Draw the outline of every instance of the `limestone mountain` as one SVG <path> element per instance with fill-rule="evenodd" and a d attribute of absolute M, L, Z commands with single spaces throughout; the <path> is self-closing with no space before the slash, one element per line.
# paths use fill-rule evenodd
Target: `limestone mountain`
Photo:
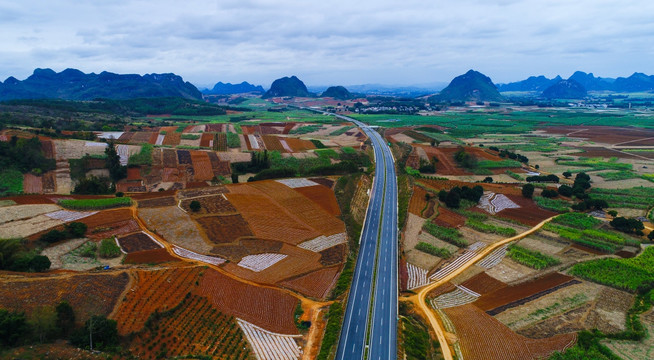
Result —
<path fill-rule="evenodd" d="M 550 86 L 551 86 L 563 79 L 560 76 L 550 79 L 542 75 L 538 76 L 532 76 L 526 79 L 521 81 L 504 84 L 498 84 L 497 86 L 499 91 L 502 92 L 516 91 L 519 92 L 541 92 Z"/>
<path fill-rule="evenodd" d="M 555 84 L 549 87 L 543 91 L 542 96 L 548 99 L 582 99 L 587 96 L 587 91 L 583 85 L 572 79 L 562 80 Z"/>
<path fill-rule="evenodd" d="M 307 88 L 303 82 L 295 76 L 285 77 L 275 80 L 272 84 L 269 90 L 264 94 L 262 98 L 283 97 L 309 97 L 314 96 L 307 89 Z"/>
<path fill-rule="evenodd" d="M 468 72 L 453 79 L 448 86 L 439 93 L 429 98 L 433 102 L 452 102 L 475 101 L 501 101 L 503 98 L 495 85 L 490 78 L 479 72 L 470 69 Z"/>
<path fill-rule="evenodd" d="M 67 69 L 59 73 L 49 69 L 36 69 L 31 76 L 21 82 L 11 76 L 4 83 L 0 83 L 0 100 L 54 98 L 70 100 L 90 100 L 98 98 L 117 99 L 149 98 L 158 97 L 180 97 L 190 99 L 201 99 L 201 92 L 192 84 L 183 80 L 180 76 L 171 73 L 163 74 L 147 74 L 142 76 L 137 74 L 118 74 L 107 72 L 86 74 L 76 69 Z"/>
<path fill-rule="evenodd" d="M 324 97 L 331 97 L 335 99 L 342 100 L 346 100 L 354 98 L 355 96 L 346 89 L 345 87 L 341 86 L 332 86 L 328 88 L 319 96 Z"/>
<path fill-rule="evenodd" d="M 257 86 L 244 81 L 243 83 L 237 84 L 226 83 L 220 82 L 216 83 L 212 89 L 203 91 L 203 94 L 210 95 L 226 95 L 231 94 L 254 93 L 264 93 L 265 91 L 263 87 L 259 85 Z"/>

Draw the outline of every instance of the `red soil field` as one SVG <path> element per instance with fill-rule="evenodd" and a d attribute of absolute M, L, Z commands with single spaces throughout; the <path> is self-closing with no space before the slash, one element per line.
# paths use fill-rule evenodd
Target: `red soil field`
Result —
<path fill-rule="evenodd" d="M 319 262 L 324 266 L 328 266 L 340 263 L 345 260 L 345 256 L 346 244 L 340 244 L 335 246 L 331 247 L 320 252 L 321 257 Z"/>
<path fill-rule="evenodd" d="M 141 180 L 140 168 L 138 167 L 127 168 L 127 180 Z"/>
<path fill-rule="evenodd" d="M 399 287 L 400 291 L 406 291 L 408 287 L 408 277 L 409 279 L 408 270 L 406 265 L 406 261 L 404 258 L 400 258 L 398 271 L 399 283 Z"/>
<path fill-rule="evenodd" d="M 175 261 L 179 259 L 173 256 L 168 253 L 167 249 L 163 248 L 158 248 L 154 250 L 148 250 L 130 253 L 125 256 L 124 261 L 125 264 L 158 264 L 166 262 Z"/>
<path fill-rule="evenodd" d="M 309 178 L 309 180 L 313 181 L 326 187 L 330 189 L 332 189 L 334 185 L 335 181 L 331 179 L 327 178 Z"/>
<path fill-rule="evenodd" d="M 209 152 L 208 154 L 211 162 L 212 170 L 215 176 L 225 176 L 231 174 L 231 169 L 229 161 L 221 161 L 218 157 L 215 152 Z"/>
<path fill-rule="evenodd" d="M 248 255 L 264 253 L 278 253 L 281 249 L 284 243 L 278 241 L 249 238 L 250 239 L 243 239 L 237 242 L 237 244 L 227 244 L 214 247 L 211 251 L 212 254 L 215 254 L 234 262 L 238 263 L 244 256 Z"/>
<path fill-rule="evenodd" d="M 425 196 L 428 192 L 422 188 L 414 185 L 413 189 L 413 193 L 409 203 L 408 211 L 414 215 L 421 216 L 421 212 L 426 208 L 427 202 L 425 199 Z"/>
<path fill-rule="evenodd" d="M 206 181 L 211 180 L 214 176 L 212 169 L 211 162 L 209 158 L 208 153 L 203 151 L 191 151 L 190 154 L 194 170 L 194 181 Z"/>
<path fill-rule="evenodd" d="M 195 198 L 188 199 L 181 201 L 181 207 L 186 211 L 194 215 L 207 214 L 217 214 L 236 213 L 236 210 L 231 203 L 225 199 L 222 195 L 213 195 L 215 196 L 210 196 Z M 193 212 L 190 208 L 190 203 L 193 201 L 197 201 L 201 204 L 201 208 L 198 212 Z M 171 204 L 175 206 L 175 203 Z"/>
<path fill-rule="evenodd" d="M 240 282 L 211 269 L 206 269 L 200 283 L 198 294 L 209 298 L 219 311 L 237 317 L 261 327 L 269 331 L 286 334 L 299 334 L 294 322 L 293 316 L 298 300 L 294 297 L 281 291 L 270 288 L 262 288 Z"/>
<path fill-rule="evenodd" d="M 300 293 L 306 296 L 320 299 L 324 299 L 335 283 L 341 266 L 334 266 L 315 271 L 289 280 L 283 281 L 280 285 Z"/>
<path fill-rule="evenodd" d="M 226 195 L 228 199 L 237 209 L 245 219 L 256 236 L 265 239 L 272 239 L 291 243 L 295 245 L 305 240 L 317 237 L 321 234 L 308 227 L 292 216 L 283 208 L 279 206 L 269 198 L 263 195 L 251 195 L 239 193 L 231 193 Z M 235 190 L 235 187 L 230 187 L 231 192 Z"/>
<path fill-rule="evenodd" d="M 494 291 L 500 289 L 504 288 L 507 286 L 505 283 L 490 276 L 484 272 L 483 272 L 469 279 L 463 283 L 461 285 L 471 290 L 483 295 Z"/>
<path fill-rule="evenodd" d="M 303 151 L 315 149 L 315 146 L 311 141 L 287 137 L 289 138 L 285 138 L 285 141 L 294 152 L 298 152 Z"/>
<path fill-rule="evenodd" d="M 205 127 L 206 125 L 205 131 L 208 132 L 226 132 L 226 124 L 206 124 Z"/>
<path fill-rule="evenodd" d="M 185 357 L 189 354 L 194 354 L 194 358 L 225 359 L 249 359 L 251 353 L 244 335 L 233 317 L 219 312 L 206 298 L 195 295 L 191 295 L 183 300 L 183 305 L 153 322 L 152 330 L 146 328 L 132 339 L 130 347 L 130 352 L 138 357 L 151 359 L 160 358 L 159 354 L 165 353 L 167 358 Z"/>
<path fill-rule="evenodd" d="M 25 173 L 23 180 L 23 192 L 27 194 L 41 194 L 43 191 L 43 187 L 42 178 L 39 176 L 35 176 L 30 173 Z"/>
<path fill-rule="evenodd" d="M 231 243 L 244 236 L 252 236 L 253 234 L 248 224 L 240 214 L 234 214 L 236 215 L 214 216 L 208 216 L 197 218 L 195 219 L 201 226 L 210 241 L 217 244 L 224 243 Z"/>
<path fill-rule="evenodd" d="M 14 196 L 1 198 L 1 200 L 11 200 L 21 205 L 26 204 L 51 204 L 56 203 L 56 200 L 52 200 L 52 195 L 21 195 L 17 196 Z"/>
<path fill-rule="evenodd" d="M 160 311 L 172 308 L 182 300 L 185 295 L 197 287 L 196 283 L 201 277 L 202 267 L 173 267 L 157 270 L 137 270 L 132 273 L 134 280 L 129 290 L 121 300 L 112 318 L 117 321 L 119 334 L 124 335 L 138 331 L 142 328 L 148 318 L 155 310 Z"/>
<path fill-rule="evenodd" d="M 166 145 L 175 146 L 179 145 L 181 141 L 181 133 L 177 132 L 168 132 L 165 136 L 162 145 Z"/>
<path fill-rule="evenodd" d="M 214 151 L 226 151 L 228 150 L 227 141 L 227 137 L 226 133 L 215 133 L 213 139 L 212 147 Z"/>
<path fill-rule="evenodd" d="M 250 143 L 249 136 L 246 135 L 245 129 L 243 129 L 243 137 L 245 143 L 246 149 L 251 150 L 252 150 L 252 147 Z M 242 128 L 243 128 L 245 127 L 243 125 Z"/>
<path fill-rule="evenodd" d="M 444 206 L 440 206 L 438 209 L 439 214 L 432 222 L 440 226 L 452 228 L 459 228 L 465 224 L 466 218 L 463 216 L 450 210 Z"/>
<path fill-rule="evenodd" d="M 584 152 L 579 153 L 575 153 L 574 155 L 582 157 L 597 158 L 595 157 L 609 158 L 613 157 L 631 159 L 640 159 L 639 157 L 632 154 L 608 148 L 602 147 L 580 147 Z"/>
<path fill-rule="evenodd" d="M 160 198 L 167 197 L 171 197 L 175 195 L 176 191 L 177 190 L 168 190 L 164 191 L 160 191 L 147 193 L 142 193 L 130 195 L 130 197 L 134 200 L 142 200 Z"/>
<path fill-rule="evenodd" d="M 464 305 L 443 310 L 454 324 L 464 358 L 470 360 L 504 359 L 505 360 L 528 360 L 547 357 L 556 351 L 562 351 L 574 344 L 576 340 L 576 334 L 566 334 L 546 339 L 533 340 L 516 334 L 507 327 L 475 306 L 470 304 Z"/>
<path fill-rule="evenodd" d="M 44 153 L 44 156 L 49 159 L 54 159 L 55 157 L 55 150 L 53 142 L 50 140 L 46 140 L 42 139 L 41 142 L 41 148 Z"/>
<path fill-rule="evenodd" d="M 201 135 L 200 142 L 200 146 L 203 147 L 210 147 L 210 144 L 214 137 L 212 133 L 204 133 Z"/>
<path fill-rule="evenodd" d="M 156 137 L 158 134 L 154 132 L 138 131 L 134 133 L 134 135 L 129 139 L 130 144 L 134 144 L 149 143 L 153 135 L 155 136 L 155 140 L 156 142 Z"/>
<path fill-rule="evenodd" d="M 118 238 L 119 245 L 125 252 L 130 253 L 139 252 L 147 250 L 154 250 L 162 248 L 156 243 L 148 236 L 145 233 L 139 232 Z"/>
<path fill-rule="evenodd" d="M 176 131 L 178 127 L 176 126 L 164 126 L 159 128 L 159 132 L 163 131 L 167 133 L 171 133 Z"/>
<path fill-rule="evenodd" d="M 489 311 L 499 307 L 548 290 L 554 287 L 569 282 L 575 278 L 555 272 L 532 280 L 530 281 L 497 289 L 481 296 L 475 303 L 476 306 L 485 311 Z"/>
<path fill-rule="evenodd" d="M 565 135 L 569 137 L 582 138 L 588 139 L 592 141 L 611 144 L 616 144 L 648 138 L 654 137 L 654 130 L 641 128 L 633 128 L 602 126 L 555 126 L 553 127 L 546 127 L 542 129 L 549 133 Z"/>
<path fill-rule="evenodd" d="M 314 186 L 295 188 L 294 190 L 305 196 L 313 202 L 321 207 L 330 214 L 334 216 L 340 216 L 341 212 L 336 198 L 331 188 L 321 185 Z"/>
<path fill-rule="evenodd" d="M 176 151 L 171 149 L 164 149 L 163 152 L 163 166 L 166 168 L 177 168 L 178 164 Z"/>
<path fill-rule="evenodd" d="M 114 210 L 109 210 L 101 211 L 94 215 L 78 220 L 78 221 L 86 224 L 88 228 L 86 236 L 93 239 L 102 239 L 116 235 L 131 233 L 140 230 L 137 222 L 133 219 L 132 214 L 130 209 L 118 209 Z"/>
<path fill-rule="evenodd" d="M 263 135 L 262 138 L 264 142 L 266 149 L 271 150 L 275 150 L 279 151 L 283 153 L 287 152 L 282 145 L 278 137 L 277 136 L 269 135 Z"/>
<path fill-rule="evenodd" d="M 243 135 L 255 134 L 256 132 L 256 126 L 250 125 L 241 125 L 241 127 Z M 247 139 L 247 135 L 245 138 Z"/>
<path fill-rule="evenodd" d="M 173 206 L 177 204 L 177 203 L 174 197 L 170 196 L 166 197 L 138 200 L 138 207 L 141 208 L 159 207 L 166 206 Z"/>
<path fill-rule="evenodd" d="M 230 262 L 224 265 L 224 269 L 244 279 L 259 283 L 269 284 L 273 285 L 283 280 L 320 269 L 322 266 L 319 261 L 320 259 L 320 254 L 316 253 L 293 246 L 284 244 L 278 253 L 287 254 L 287 257 L 271 266 L 259 272 L 255 272 Z"/>
<path fill-rule="evenodd" d="M 281 205 L 290 213 L 301 221 L 324 235 L 330 235 L 346 231 L 344 225 L 340 220 L 326 212 L 317 203 L 306 201 L 305 197 L 285 185 L 275 181 L 260 181 L 250 183 L 251 186 L 259 190 Z"/>
<path fill-rule="evenodd" d="M 228 188 L 224 186 L 219 186 L 207 187 L 205 182 L 203 186 L 199 186 L 194 189 L 187 189 L 179 191 L 178 196 L 180 199 L 193 198 L 208 195 L 220 194 L 229 192 Z"/>
<path fill-rule="evenodd" d="M 136 132 L 126 131 L 116 140 L 119 143 L 125 143 L 129 142 L 132 138 Z"/>
<path fill-rule="evenodd" d="M 444 190 L 448 190 L 456 186 L 460 187 L 464 186 L 473 187 L 478 185 L 483 187 L 484 191 L 490 191 L 507 195 L 521 195 L 521 188 L 514 185 L 508 184 L 482 183 L 473 183 L 454 180 L 445 180 L 423 179 L 419 179 L 416 181 L 436 191 Z"/>
<path fill-rule="evenodd" d="M 74 309 L 77 323 L 84 323 L 91 315 L 110 314 L 120 295 L 128 283 L 129 276 L 124 272 L 108 272 L 83 275 L 69 274 L 53 275 L 21 276 L 16 273 L 9 277 L 0 277 L 0 307 L 12 311 L 24 311 L 29 314 L 36 306 L 55 305 L 64 300 L 68 301 Z"/>
<path fill-rule="evenodd" d="M 501 217 L 505 217 L 527 225 L 533 226 L 550 217 L 557 215 L 557 213 L 538 207 L 533 200 L 525 198 L 520 195 L 507 195 L 507 197 L 522 208 L 509 209 L 505 209 L 496 214 Z M 476 208 L 476 209 L 483 210 Z"/>

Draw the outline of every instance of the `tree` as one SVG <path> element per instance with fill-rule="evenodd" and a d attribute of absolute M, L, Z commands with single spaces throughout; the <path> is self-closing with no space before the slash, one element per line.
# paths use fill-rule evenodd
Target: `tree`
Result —
<path fill-rule="evenodd" d="M 98 349 L 113 349 L 118 343 L 117 321 L 108 319 L 104 316 L 99 316 L 95 315 L 85 322 L 85 326 L 74 333 L 70 340 L 72 344 L 81 348 Z"/>
<path fill-rule="evenodd" d="M 75 324 L 75 315 L 73 309 L 69 303 L 65 300 L 57 304 L 56 309 L 57 317 L 56 324 L 61 336 L 68 337 L 74 328 Z"/>
<path fill-rule="evenodd" d="M 535 188 L 533 184 L 524 184 L 522 188 L 522 193 L 523 197 L 528 198 L 532 198 L 534 191 Z"/>
<path fill-rule="evenodd" d="M 24 312 L 10 312 L 5 309 L 0 309 L 0 345 L 7 347 L 11 347 L 17 345 L 21 339 L 24 339 L 28 333 L 29 329 Z"/>
<path fill-rule="evenodd" d="M 561 174 L 567 179 L 570 178 L 572 175 L 573 174 L 569 171 L 565 171 Z"/>
<path fill-rule="evenodd" d="M 573 188 L 567 185 L 561 185 L 558 189 L 558 193 L 563 196 L 568 197 L 572 196 L 573 194 Z"/>
<path fill-rule="evenodd" d="M 55 334 L 56 328 L 57 314 L 55 309 L 51 306 L 39 306 L 34 309 L 30 315 L 28 322 L 35 334 L 39 337 L 39 342 L 43 343 L 47 339 L 51 337 Z"/>
<path fill-rule="evenodd" d="M 553 198 L 557 196 L 558 196 L 558 192 L 555 190 L 548 189 L 544 189 L 541 193 L 542 196 L 548 198 Z"/>
<path fill-rule="evenodd" d="M 30 266 L 29 264 L 30 269 L 31 269 L 36 272 L 42 272 L 49 269 L 51 265 L 51 262 L 47 256 L 39 255 L 35 255 L 30 261 Z"/>
<path fill-rule="evenodd" d="M 83 237 L 85 234 L 87 230 L 87 226 L 85 223 L 79 222 L 71 222 L 73 223 L 66 224 L 65 227 L 66 231 L 70 234 L 71 237 L 76 238 Z"/>
<path fill-rule="evenodd" d="M 607 214 L 613 217 L 616 217 L 618 214 L 619 213 L 615 210 L 611 210 L 607 211 Z"/>
<path fill-rule="evenodd" d="M 458 192 L 454 191 L 450 191 L 447 195 L 446 199 L 445 200 L 446 206 L 452 208 L 458 208 L 460 205 L 460 195 Z"/>
<path fill-rule="evenodd" d="M 102 240 L 100 244 L 99 250 L 98 252 L 100 257 L 105 258 L 113 258 L 117 257 L 121 255 L 121 251 L 119 247 L 116 243 L 113 238 L 108 238 Z"/>
<path fill-rule="evenodd" d="M 631 218 L 619 217 L 615 217 L 610 223 L 611 226 L 620 231 L 627 233 L 632 233 L 641 234 L 644 227 L 643 223 L 639 220 Z"/>
<path fill-rule="evenodd" d="M 235 184 L 239 182 L 239 178 L 237 173 L 233 172 L 231 175 L 232 184 L 233 183 Z"/>
<path fill-rule="evenodd" d="M 650 241 L 654 241 L 654 231 L 650 231 L 650 232 L 647 237 Z"/>
<path fill-rule="evenodd" d="M 486 177 L 483 181 L 485 183 L 491 183 L 493 182 L 493 178 L 489 176 L 490 177 Z"/>
<path fill-rule="evenodd" d="M 120 164 L 120 157 L 117 152 L 115 146 L 114 142 L 110 140 L 106 149 L 105 150 L 105 154 L 107 155 L 106 166 L 109 171 L 111 179 L 115 182 L 126 177 L 127 175 L 127 167 Z"/>
<path fill-rule="evenodd" d="M 193 200 L 189 205 L 190 209 L 194 212 L 198 212 L 201 208 L 201 204 L 199 201 L 195 200 Z"/>

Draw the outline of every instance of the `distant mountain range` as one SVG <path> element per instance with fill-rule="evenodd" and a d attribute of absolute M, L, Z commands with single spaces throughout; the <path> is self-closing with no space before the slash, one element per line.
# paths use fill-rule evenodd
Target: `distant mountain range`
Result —
<path fill-rule="evenodd" d="M 311 97 L 316 95 L 311 93 L 307 89 L 306 85 L 299 79 L 295 75 L 290 77 L 284 77 L 276 80 L 272 83 L 271 88 L 261 97 L 265 99 L 275 97 Z"/>
<path fill-rule="evenodd" d="M 500 101 L 504 99 L 490 78 L 479 72 L 470 69 L 467 73 L 456 77 L 451 81 L 449 85 L 437 94 L 429 98 L 429 102 L 448 102 L 471 101 Z"/>
<path fill-rule="evenodd" d="M 331 97 L 335 99 L 342 100 L 346 100 L 353 99 L 355 96 L 346 89 L 345 87 L 341 86 L 331 86 L 323 92 L 320 96 L 323 97 Z"/>
<path fill-rule="evenodd" d="M 587 95 L 587 90 L 583 85 L 576 81 L 572 79 L 566 80 L 561 80 L 554 84 L 550 86 L 542 92 L 542 97 L 549 99 L 584 99 Z"/>
<path fill-rule="evenodd" d="M 211 90 L 207 89 L 202 91 L 203 94 L 208 95 L 226 95 L 231 94 L 254 93 L 258 93 L 263 94 L 265 91 L 263 87 L 259 85 L 257 86 L 244 81 L 243 83 L 237 84 L 226 83 L 218 82 Z"/>
<path fill-rule="evenodd" d="M 180 97 L 190 99 L 201 99 L 202 93 L 192 84 L 183 80 L 180 76 L 171 73 L 165 74 L 147 74 L 142 76 L 137 74 L 124 75 L 107 72 L 86 74 L 76 69 L 67 69 L 58 73 L 50 69 L 36 69 L 31 76 L 22 81 L 10 77 L 0 84 L 0 100 L 54 98 L 73 100 L 90 100 L 98 98 L 121 99 L 165 97 Z"/>
<path fill-rule="evenodd" d="M 586 73 L 581 71 L 577 71 L 567 80 L 573 80 L 582 86 L 588 91 L 612 91 L 621 93 L 654 91 L 654 75 L 648 75 L 641 73 L 635 73 L 628 77 L 608 78 L 596 77 L 591 73 Z M 504 84 L 497 85 L 499 92 L 518 91 L 526 91 L 541 92 L 563 79 L 559 76 L 553 79 L 549 79 L 542 75 L 537 77 L 533 76 L 521 81 Z"/>

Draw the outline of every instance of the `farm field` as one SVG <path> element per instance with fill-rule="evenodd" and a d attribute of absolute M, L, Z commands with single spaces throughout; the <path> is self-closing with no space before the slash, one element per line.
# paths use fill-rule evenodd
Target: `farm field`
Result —
<path fill-rule="evenodd" d="M 169 242 L 187 249 L 200 253 L 210 253 L 211 247 L 203 237 L 198 227 L 191 217 L 175 206 L 170 207 L 152 208 L 139 208 L 138 213 L 139 217 L 143 220 L 149 229 L 163 236 Z"/>

